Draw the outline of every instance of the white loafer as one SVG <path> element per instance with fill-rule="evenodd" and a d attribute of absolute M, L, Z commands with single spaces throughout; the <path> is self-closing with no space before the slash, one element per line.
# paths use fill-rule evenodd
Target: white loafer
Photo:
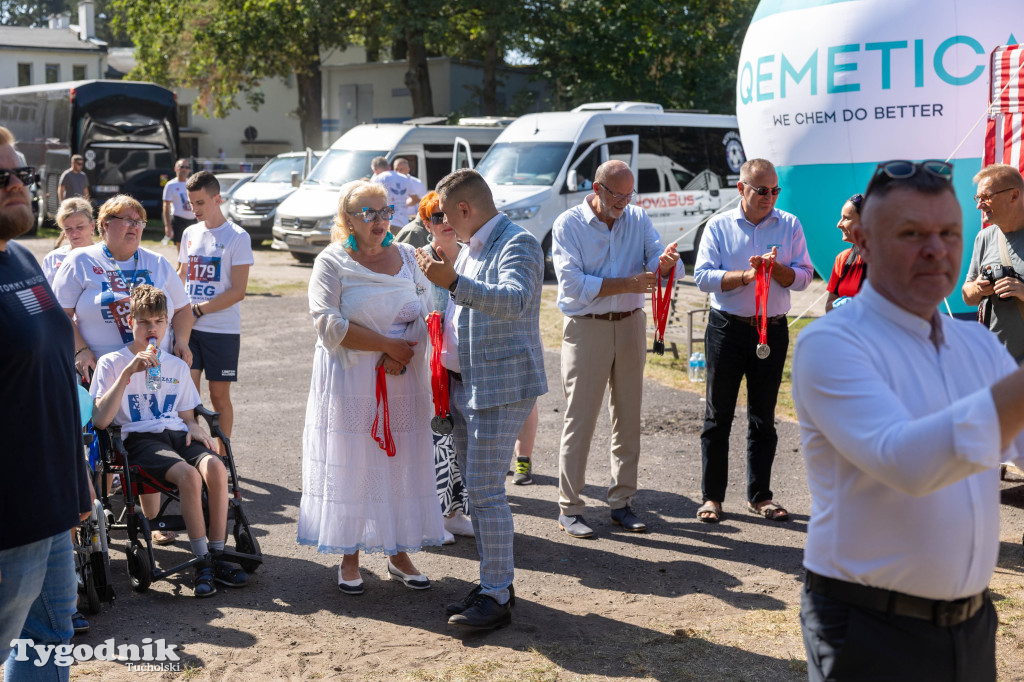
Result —
<path fill-rule="evenodd" d="M 407 588 L 418 590 L 422 590 L 430 588 L 431 584 L 428 578 L 423 574 L 411 575 L 405 574 L 394 566 L 392 562 L 388 559 L 387 564 L 387 571 L 390 579 L 401 581 Z"/>

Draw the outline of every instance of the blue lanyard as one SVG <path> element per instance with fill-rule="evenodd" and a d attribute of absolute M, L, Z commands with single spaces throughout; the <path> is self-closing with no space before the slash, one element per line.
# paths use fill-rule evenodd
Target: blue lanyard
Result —
<path fill-rule="evenodd" d="M 113 266 L 127 286 L 129 295 L 130 296 L 134 288 L 138 270 L 139 258 L 138 250 L 136 250 L 133 256 L 134 263 L 134 269 L 130 280 L 126 278 L 113 255 L 105 243 L 102 246 L 105 255 L 112 261 Z"/>

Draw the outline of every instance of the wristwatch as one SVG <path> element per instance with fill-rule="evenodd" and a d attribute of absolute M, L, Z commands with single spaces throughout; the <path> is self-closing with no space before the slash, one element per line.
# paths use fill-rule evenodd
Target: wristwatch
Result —
<path fill-rule="evenodd" d="M 460 277 L 458 274 L 455 279 L 449 286 L 448 289 L 453 300 L 454 300 L 456 290 Z"/>

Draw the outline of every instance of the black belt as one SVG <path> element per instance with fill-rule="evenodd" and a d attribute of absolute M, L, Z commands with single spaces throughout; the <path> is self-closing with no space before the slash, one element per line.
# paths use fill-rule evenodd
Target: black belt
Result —
<path fill-rule="evenodd" d="M 717 312 L 724 316 L 727 320 L 743 324 L 748 324 L 751 326 L 757 326 L 757 316 L 752 316 L 748 317 L 735 315 L 718 309 Z M 784 323 L 788 320 L 786 314 L 780 314 L 780 315 L 769 317 L 767 321 L 769 325 Z"/>
<path fill-rule="evenodd" d="M 450 370 L 447 370 L 450 377 L 456 381 L 461 383 L 463 380 L 461 373 Z"/>
<path fill-rule="evenodd" d="M 972 618 L 983 606 L 988 596 L 988 590 L 966 598 L 950 601 L 936 600 L 913 596 L 898 592 L 861 585 L 818 575 L 808 570 L 806 581 L 809 590 L 827 597 L 869 610 L 930 621 L 938 627 L 952 627 Z"/>
<path fill-rule="evenodd" d="M 594 319 L 610 321 L 618 321 L 630 317 L 635 312 L 641 309 L 637 309 L 623 312 L 612 312 L 601 314 L 588 314 L 573 316 L 571 317 L 587 319 Z"/>

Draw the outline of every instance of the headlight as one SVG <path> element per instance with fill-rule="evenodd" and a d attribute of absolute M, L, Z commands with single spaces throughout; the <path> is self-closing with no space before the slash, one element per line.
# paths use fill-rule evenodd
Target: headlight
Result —
<path fill-rule="evenodd" d="M 281 228 L 282 226 L 282 219 L 280 214 L 277 214 L 274 219 L 273 225 L 276 227 Z"/>
<path fill-rule="evenodd" d="M 537 205 L 528 207 L 508 209 L 504 210 L 504 212 L 511 221 L 530 220 L 539 210 L 541 206 Z"/>

